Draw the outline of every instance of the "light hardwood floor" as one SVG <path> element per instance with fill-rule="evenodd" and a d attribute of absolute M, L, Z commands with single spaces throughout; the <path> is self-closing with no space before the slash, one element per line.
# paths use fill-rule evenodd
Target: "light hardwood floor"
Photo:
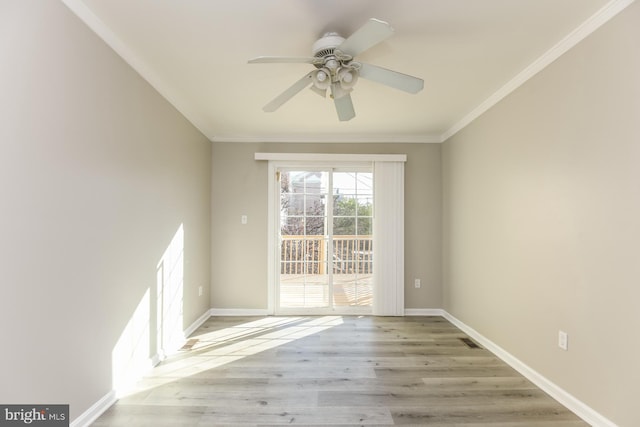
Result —
<path fill-rule="evenodd" d="M 430 426 L 499 427 L 575 427 L 588 425 L 577 417 L 485 349 L 471 348 L 459 339 L 468 337 L 442 317 L 406 317 L 334 316 L 302 317 L 284 317 L 211 318 L 196 331 L 185 350 L 165 361 L 137 385 L 137 390 L 114 405 L 95 422 L 93 426 L 292 426 L 426 425 Z"/>

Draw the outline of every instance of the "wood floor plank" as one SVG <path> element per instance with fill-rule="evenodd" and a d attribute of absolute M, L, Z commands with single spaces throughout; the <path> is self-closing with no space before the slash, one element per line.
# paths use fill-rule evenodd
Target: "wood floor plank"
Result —
<path fill-rule="evenodd" d="M 293 425 L 341 427 L 371 425 L 381 426 L 480 427 L 586 427 L 585 423 L 483 347 L 471 348 L 460 339 L 469 337 L 442 317 L 289 316 L 285 317 L 230 317 L 210 318 L 192 335 L 190 345 L 164 361 L 139 383 L 136 389 L 103 414 L 93 426 L 237 426 L 260 427 Z"/>
<path fill-rule="evenodd" d="M 538 389 L 535 385 L 525 378 L 520 376 L 512 376 L 510 377 L 472 377 L 440 378 L 422 378 L 422 380 L 431 390 L 445 392 L 449 390 L 496 390 L 500 389 L 515 390 Z"/>
<path fill-rule="evenodd" d="M 496 402 L 490 405 L 485 404 L 456 407 L 442 407 L 438 406 L 422 407 L 408 407 L 397 409 L 392 409 L 393 423 L 399 425 L 408 424 L 420 424 L 424 425 L 439 424 L 465 424 L 469 422 L 490 424 L 495 423 L 523 422 L 525 424 L 532 421 L 539 422 L 576 421 L 575 415 L 571 413 L 552 400 L 537 402 L 524 401 L 518 402 Z M 589 426 L 583 422 L 582 426 Z"/>
<path fill-rule="evenodd" d="M 95 427 L 150 427 L 154 426 L 169 427 L 192 427 L 199 424 L 206 407 L 190 406 L 175 406 L 135 405 L 123 405 L 115 404 L 91 425 Z"/>
<path fill-rule="evenodd" d="M 234 407 L 247 409 L 261 407 L 295 407 L 318 406 L 318 393 L 314 391 L 305 391 L 295 390 L 283 391 L 257 390 L 236 392 L 220 391 L 213 387 L 207 389 L 197 389 L 171 390 L 159 389 L 151 392 L 143 399 L 143 404 L 148 405 L 200 406 L 206 406 L 210 408 L 225 408 Z"/>
<path fill-rule="evenodd" d="M 447 392 L 435 391 L 427 388 L 425 389 L 395 392 L 381 391 L 365 391 L 357 393 L 349 392 L 324 391 L 319 393 L 319 406 L 339 406 L 343 405 L 356 406 L 383 406 L 391 408 L 402 407 L 422 408 L 427 407 L 463 407 L 477 405 L 492 405 L 496 402 L 506 405 L 513 402 L 519 403 L 523 402 L 532 403 L 548 401 L 548 396 L 540 390 L 533 389 L 521 390 L 511 390 L 451 391 Z"/>
<path fill-rule="evenodd" d="M 309 390 L 333 392 L 347 391 L 355 393 L 368 392 L 378 392 L 401 393 L 408 390 L 427 389 L 428 387 L 421 378 L 389 378 L 385 379 L 373 378 L 302 378 L 298 379 L 270 379 L 269 390 Z"/>
<path fill-rule="evenodd" d="M 294 408 L 261 408 L 254 410 L 247 410 L 243 408 L 230 408 L 223 410 L 213 409 L 205 411 L 197 426 L 228 425 L 241 425 L 255 423 L 256 420 L 260 420 L 260 424 L 275 424 L 303 426 L 330 425 L 367 425 L 394 424 L 389 408 L 372 407 L 346 408 L 342 407 L 334 408 L 322 408 L 311 406 L 303 406 Z"/>
<path fill-rule="evenodd" d="M 449 366 L 421 367 L 423 366 L 413 367 L 391 368 L 375 368 L 376 375 L 379 377 L 399 377 L 404 376 L 424 378 L 474 377 L 518 376 L 518 372 L 506 365 L 493 367 L 459 366 L 453 367 Z"/>

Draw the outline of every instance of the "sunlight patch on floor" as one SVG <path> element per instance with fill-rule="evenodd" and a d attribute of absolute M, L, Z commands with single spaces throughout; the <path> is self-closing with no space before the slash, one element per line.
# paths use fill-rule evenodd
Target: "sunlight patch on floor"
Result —
<path fill-rule="evenodd" d="M 198 340 L 185 357 L 185 353 L 169 358 L 155 368 L 128 393 L 122 396 L 130 395 L 153 389 L 153 388 L 224 366 L 247 357 L 311 336 L 344 323 L 342 316 L 323 316 L 314 318 L 290 317 L 269 317 L 202 334 L 195 334 L 190 338 Z"/>

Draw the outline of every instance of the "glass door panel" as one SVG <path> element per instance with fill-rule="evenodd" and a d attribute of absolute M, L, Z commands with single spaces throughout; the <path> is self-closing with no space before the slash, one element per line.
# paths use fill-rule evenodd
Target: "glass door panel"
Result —
<path fill-rule="evenodd" d="M 330 306 L 329 278 L 327 272 L 327 196 L 329 176 L 327 171 L 281 171 L 280 178 L 280 239 L 281 243 L 280 258 L 279 302 L 280 308 L 325 308 Z"/>
<path fill-rule="evenodd" d="M 349 172 L 334 172 L 332 181 L 333 205 L 333 229 L 332 240 L 334 256 L 333 269 L 333 283 L 334 305 L 338 307 L 370 307 L 372 303 L 373 253 L 372 227 L 373 205 L 373 174 L 369 172 Z"/>

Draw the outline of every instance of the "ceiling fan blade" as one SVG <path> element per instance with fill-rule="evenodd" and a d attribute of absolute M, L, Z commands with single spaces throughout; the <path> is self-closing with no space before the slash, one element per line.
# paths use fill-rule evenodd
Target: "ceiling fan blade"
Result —
<path fill-rule="evenodd" d="M 312 76 L 315 71 L 311 71 L 304 76 L 290 87 L 263 107 L 263 111 L 268 112 L 273 112 L 275 111 L 294 96 L 307 87 L 312 83 Z"/>
<path fill-rule="evenodd" d="M 336 111 L 340 121 L 348 121 L 355 117 L 355 112 L 350 94 L 349 93 L 343 94 L 339 97 L 336 96 L 335 89 L 337 91 L 336 84 L 331 85 Z"/>
<path fill-rule="evenodd" d="M 376 66 L 362 63 L 359 69 L 359 76 L 366 79 L 370 80 L 413 94 L 417 93 L 424 88 L 424 82 L 422 79 L 383 68 Z"/>
<path fill-rule="evenodd" d="M 337 47 L 338 50 L 352 57 L 354 57 L 391 36 L 394 32 L 393 28 L 386 22 L 372 18 L 365 24 L 356 31 Z"/>
<path fill-rule="evenodd" d="M 306 63 L 311 64 L 322 63 L 322 59 L 311 57 L 290 57 L 268 56 L 260 56 L 249 60 L 248 63 Z"/>

